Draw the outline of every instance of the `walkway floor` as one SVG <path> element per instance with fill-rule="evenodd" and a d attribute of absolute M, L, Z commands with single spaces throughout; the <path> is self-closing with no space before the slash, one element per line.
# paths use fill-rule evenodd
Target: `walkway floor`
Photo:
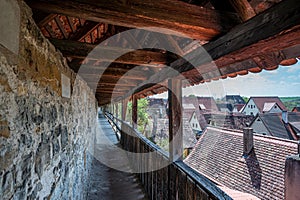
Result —
<path fill-rule="evenodd" d="M 102 114 L 99 118 L 99 127 L 100 131 L 97 134 L 94 148 L 92 166 L 89 179 L 89 183 L 88 200 L 147 200 L 142 188 L 134 174 L 128 172 L 130 171 L 127 157 L 125 153 L 120 150 L 118 141 L 116 136 L 110 125 L 105 117 Z M 126 172 L 117 170 L 121 166 Z"/>

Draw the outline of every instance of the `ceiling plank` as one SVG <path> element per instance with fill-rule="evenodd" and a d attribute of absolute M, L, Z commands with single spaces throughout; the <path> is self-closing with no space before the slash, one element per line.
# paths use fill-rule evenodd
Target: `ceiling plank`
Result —
<path fill-rule="evenodd" d="M 68 37 L 68 35 L 65 29 L 60 20 L 59 16 L 57 16 L 54 18 L 56 23 L 63 35 L 66 40 Z"/>
<path fill-rule="evenodd" d="M 140 65 L 144 65 L 169 64 L 173 61 L 177 59 L 176 55 L 166 52 L 167 53 L 156 52 L 140 49 L 142 50 L 126 49 L 116 47 L 102 46 L 85 43 L 74 41 L 54 39 L 50 39 L 51 43 L 52 43 L 62 52 L 64 56 L 75 58 L 85 59 L 86 58 L 96 60 L 126 64 Z"/>
<path fill-rule="evenodd" d="M 89 1 L 76 1 L 66 0 L 62 1 L 58 0 L 47 1 L 39 0 L 27 0 L 26 2 L 33 8 L 41 10 L 48 13 L 56 13 L 74 17 L 83 18 L 88 20 L 129 27 L 136 28 L 157 27 L 156 31 L 161 32 L 166 32 L 162 28 L 174 31 L 172 34 L 183 35 L 196 39 L 205 40 L 210 40 L 221 34 L 226 32 L 239 22 L 236 15 L 231 13 L 226 13 L 189 4 L 184 2 L 171 0 L 165 0 L 163 4 L 158 0 L 146 0 L 142 1 L 138 0 L 132 0 L 128 3 L 123 3 L 122 1 L 112 0 L 107 4 L 107 0 Z"/>
<path fill-rule="evenodd" d="M 77 31 L 72 34 L 69 39 L 72 40 L 79 41 L 86 37 L 88 35 L 96 28 L 100 25 L 98 24 L 100 23 L 91 21 L 86 21 L 84 25 L 85 26 L 80 27 Z"/>

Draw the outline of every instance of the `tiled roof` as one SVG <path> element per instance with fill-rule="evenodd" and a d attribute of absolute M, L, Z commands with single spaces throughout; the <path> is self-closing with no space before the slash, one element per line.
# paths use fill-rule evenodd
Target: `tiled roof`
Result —
<path fill-rule="evenodd" d="M 234 106 L 237 110 L 238 112 L 242 110 L 245 104 L 235 104 Z"/>
<path fill-rule="evenodd" d="M 199 109 L 199 105 L 201 104 L 205 106 L 206 110 L 217 111 L 218 111 L 218 108 L 215 101 L 213 97 L 183 97 L 182 100 L 183 104 L 192 104 L 196 107 L 195 108 Z"/>
<path fill-rule="evenodd" d="M 283 115 L 280 113 L 266 113 L 264 114 L 259 114 L 258 117 L 262 120 L 264 124 L 270 132 L 271 135 L 275 137 L 277 137 L 285 139 L 293 139 L 292 135 L 291 134 L 285 126 L 285 125 L 283 122 L 281 116 Z"/>
<path fill-rule="evenodd" d="M 188 110 L 183 110 L 182 123 L 183 121 L 183 147 L 185 148 L 189 148 L 194 147 L 197 141 L 196 138 L 196 136 L 193 131 L 191 126 L 190 125 L 189 121 L 191 117 L 194 110 L 192 110 L 186 109 Z M 155 141 L 157 142 L 161 139 L 167 139 L 169 136 L 169 123 L 168 119 L 157 119 L 157 129 L 155 135 Z"/>
<path fill-rule="evenodd" d="M 232 112 L 233 110 L 233 105 L 230 103 L 218 103 L 217 105 L 220 111 L 227 112 Z"/>
<path fill-rule="evenodd" d="M 195 113 L 201 128 L 203 130 L 208 126 L 207 122 L 203 114 L 202 115 L 199 111 L 195 111 Z"/>
<path fill-rule="evenodd" d="M 300 122 L 300 113 L 292 112 L 288 112 L 288 121 L 291 122 Z"/>
<path fill-rule="evenodd" d="M 206 108 L 208 110 L 214 111 L 218 111 L 218 108 L 215 101 L 213 97 L 197 97 L 198 103 L 199 104 L 203 104 Z"/>
<path fill-rule="evenodd" d="M 296 139 L 299 139 L 300 133 L 300 113 L 298 112 L 289 112 L 288 115 L 288 120 L 289 124 L 291 127 L 291 128 L 297 136 L 298 138 Z"/>
<path fill-rule="evenodd" d="M 291 110 L 294 112 L 300 112 L 300 107 L 298 106 L 299 107 L 295 107 Z"/>
<path fill-rule="evenodd" d="M 281 138 L 285 139 L 289 139 L 294 140 L 292 139 L 297 139 L 296 135 L 299 133 L 300 114 L 300 113 L 289 112 L 288 115 L 288 124 L 285 124 L 282 119 L 282 114 L 280 113 L 266 113 L 260 114 L 256 117 L 260 119 L 261 119 L 264 125 L 268 130 L 272 136 Z M 255 123 L 256 119 L 255 121 L 254 119 L 252 123 Z M 291 132 L 294 131 L 295 133 Z M 252 126 L 252 125 L 253 124 L 249 125 Z"/>
<path fill-rule="evenodd" d="M 239 95 L 226 95 L 224 98 L 225 101 L 233 104 L 245 104 L 245 102 L 243 98 Z"/>
<path fill-rule="evenodd" d="M 272 137 L 256 135 L 254 137 L 254 148 L 248 157 L 242 158 L 243 152 L 243 133 L 223 130 L 209 127 L 200 138 L 190 155 L 184 160 L 185 163 L 200 173 L 203 174 L 217 183 L 234 190 L 252 194 L 262 199 L 283 199 L 284 195 L 284 169 L 286 156 L 292 155 L 297 153 L 297 142 L 295 141 L 281 139 Z"/>
<path fill-rule="evenodd" d="M 243 128 L 248 126 L 252 121 L 254 118 L 253 116 L 245 115 L 241 113 L 229 113 L 231 114 L 224 113 L 218 112 L 220 113 L 209 112 L 211 113 L 204 113 L 203 116 L 204 116 L 207 123 L 209 123 L 214 126 L 219 127 L 231 129 L 238 129 L 242 130 Z"/>
<path fill-rule="evenodd" d="M 249 102 L 251 98 L 253 100 L 260 111 L 261 113 L 263 110 L 265 102 L 266 103 L 277 103 L 279 107 L 283 110 L 287 110 L 287 109 L 282 102 L 278 97 L 250 97 L 249 101 L 247 102 Z"/>
<path fill-rule="evenodd" d="M 193 104 L 189 103 L 185 103 L 182 105 L 183 109 L 196 109 L 196 108 Z"/>
<path fill-rule="evenodd" d="M 219 188 L 227 194 L 234 200 L 259 200 L 259 198 L 255 196 L 248 193 L 236 191 L 237 190 L 233 190 L 229 188 L 223 186 L 219 186 Z"/>

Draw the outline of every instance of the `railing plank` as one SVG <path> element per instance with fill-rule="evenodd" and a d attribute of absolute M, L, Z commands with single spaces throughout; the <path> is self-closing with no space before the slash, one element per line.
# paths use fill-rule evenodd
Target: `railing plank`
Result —
<path fill-rule="evenodd" d="M 179 199 L 190 200 L 215 200 L 219 199 L 224 200 L 231 200 L 232 198 L 219 188 L 214 183 L 204 176 L 198 173 L 181 161 L 177 161 L 172 163 L 168 166 L 161 167 L 162 163 L 164 163 L 169 160 L 168 154 L 162 150 L 144 136 L 135 130 L 127 123 L 115 118 L 110 114 L 106 114 L 107 118 L 113 123 L 116 128 L 121 134 L 121 138 L 120 142 L 123 146 L 124 149 L 130 152 L 141 153 L 155 152 L 151 157 L 147 159 L 143 156 L 139 157 L 135 160 L 131 156 L 131 162 L 137 164 L 137 170 L 145 173 L 140 173 L 139 177 L 148 195 L 149 199 L 166 199 L 175 200 Z M 145 170 L 148 171 L 151 164 L 161 169 L 151 172 L 145 172 Z M 117 125 L 119 121 L 121 127 Z"/>

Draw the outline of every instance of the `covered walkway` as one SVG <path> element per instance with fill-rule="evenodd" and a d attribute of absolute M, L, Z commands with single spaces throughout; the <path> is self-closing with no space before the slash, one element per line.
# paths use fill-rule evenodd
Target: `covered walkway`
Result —
<path fill-rule="evenodd" d="M 101 114 L 99 117 L 99 128 L 100 130 L 96 138 L 95 142 L 94 153 L 91 170 L 89 176 L 88 196 L 88 200 L 96 200 L 101 199 L 110 200 L 129 200 L 133 199 L 138 200 L 145 200 L 147 199 L 139 182 L 139 181 L 135 175 L 131 173 L 122 172 L 107 166 L 100 161 L 98 161 L 104 158 L 100 156 L 106 156 L 105 159 L 108 162 L 117 162 L 121 163 L 124 167 L 128 168 L 129 162 L 126 155 L 120 157 L 118 149 L 119 143 L 115 134 L 111 126 L 108 122 L 104 115 Z M 105 145 L 105 149 L 100 143 L 108 138 L 112 142 Z M 130 169 L 126 169 L 125 171 L 130 171 Z M 118 156 L 114 155 L 118 154 Z"/>

